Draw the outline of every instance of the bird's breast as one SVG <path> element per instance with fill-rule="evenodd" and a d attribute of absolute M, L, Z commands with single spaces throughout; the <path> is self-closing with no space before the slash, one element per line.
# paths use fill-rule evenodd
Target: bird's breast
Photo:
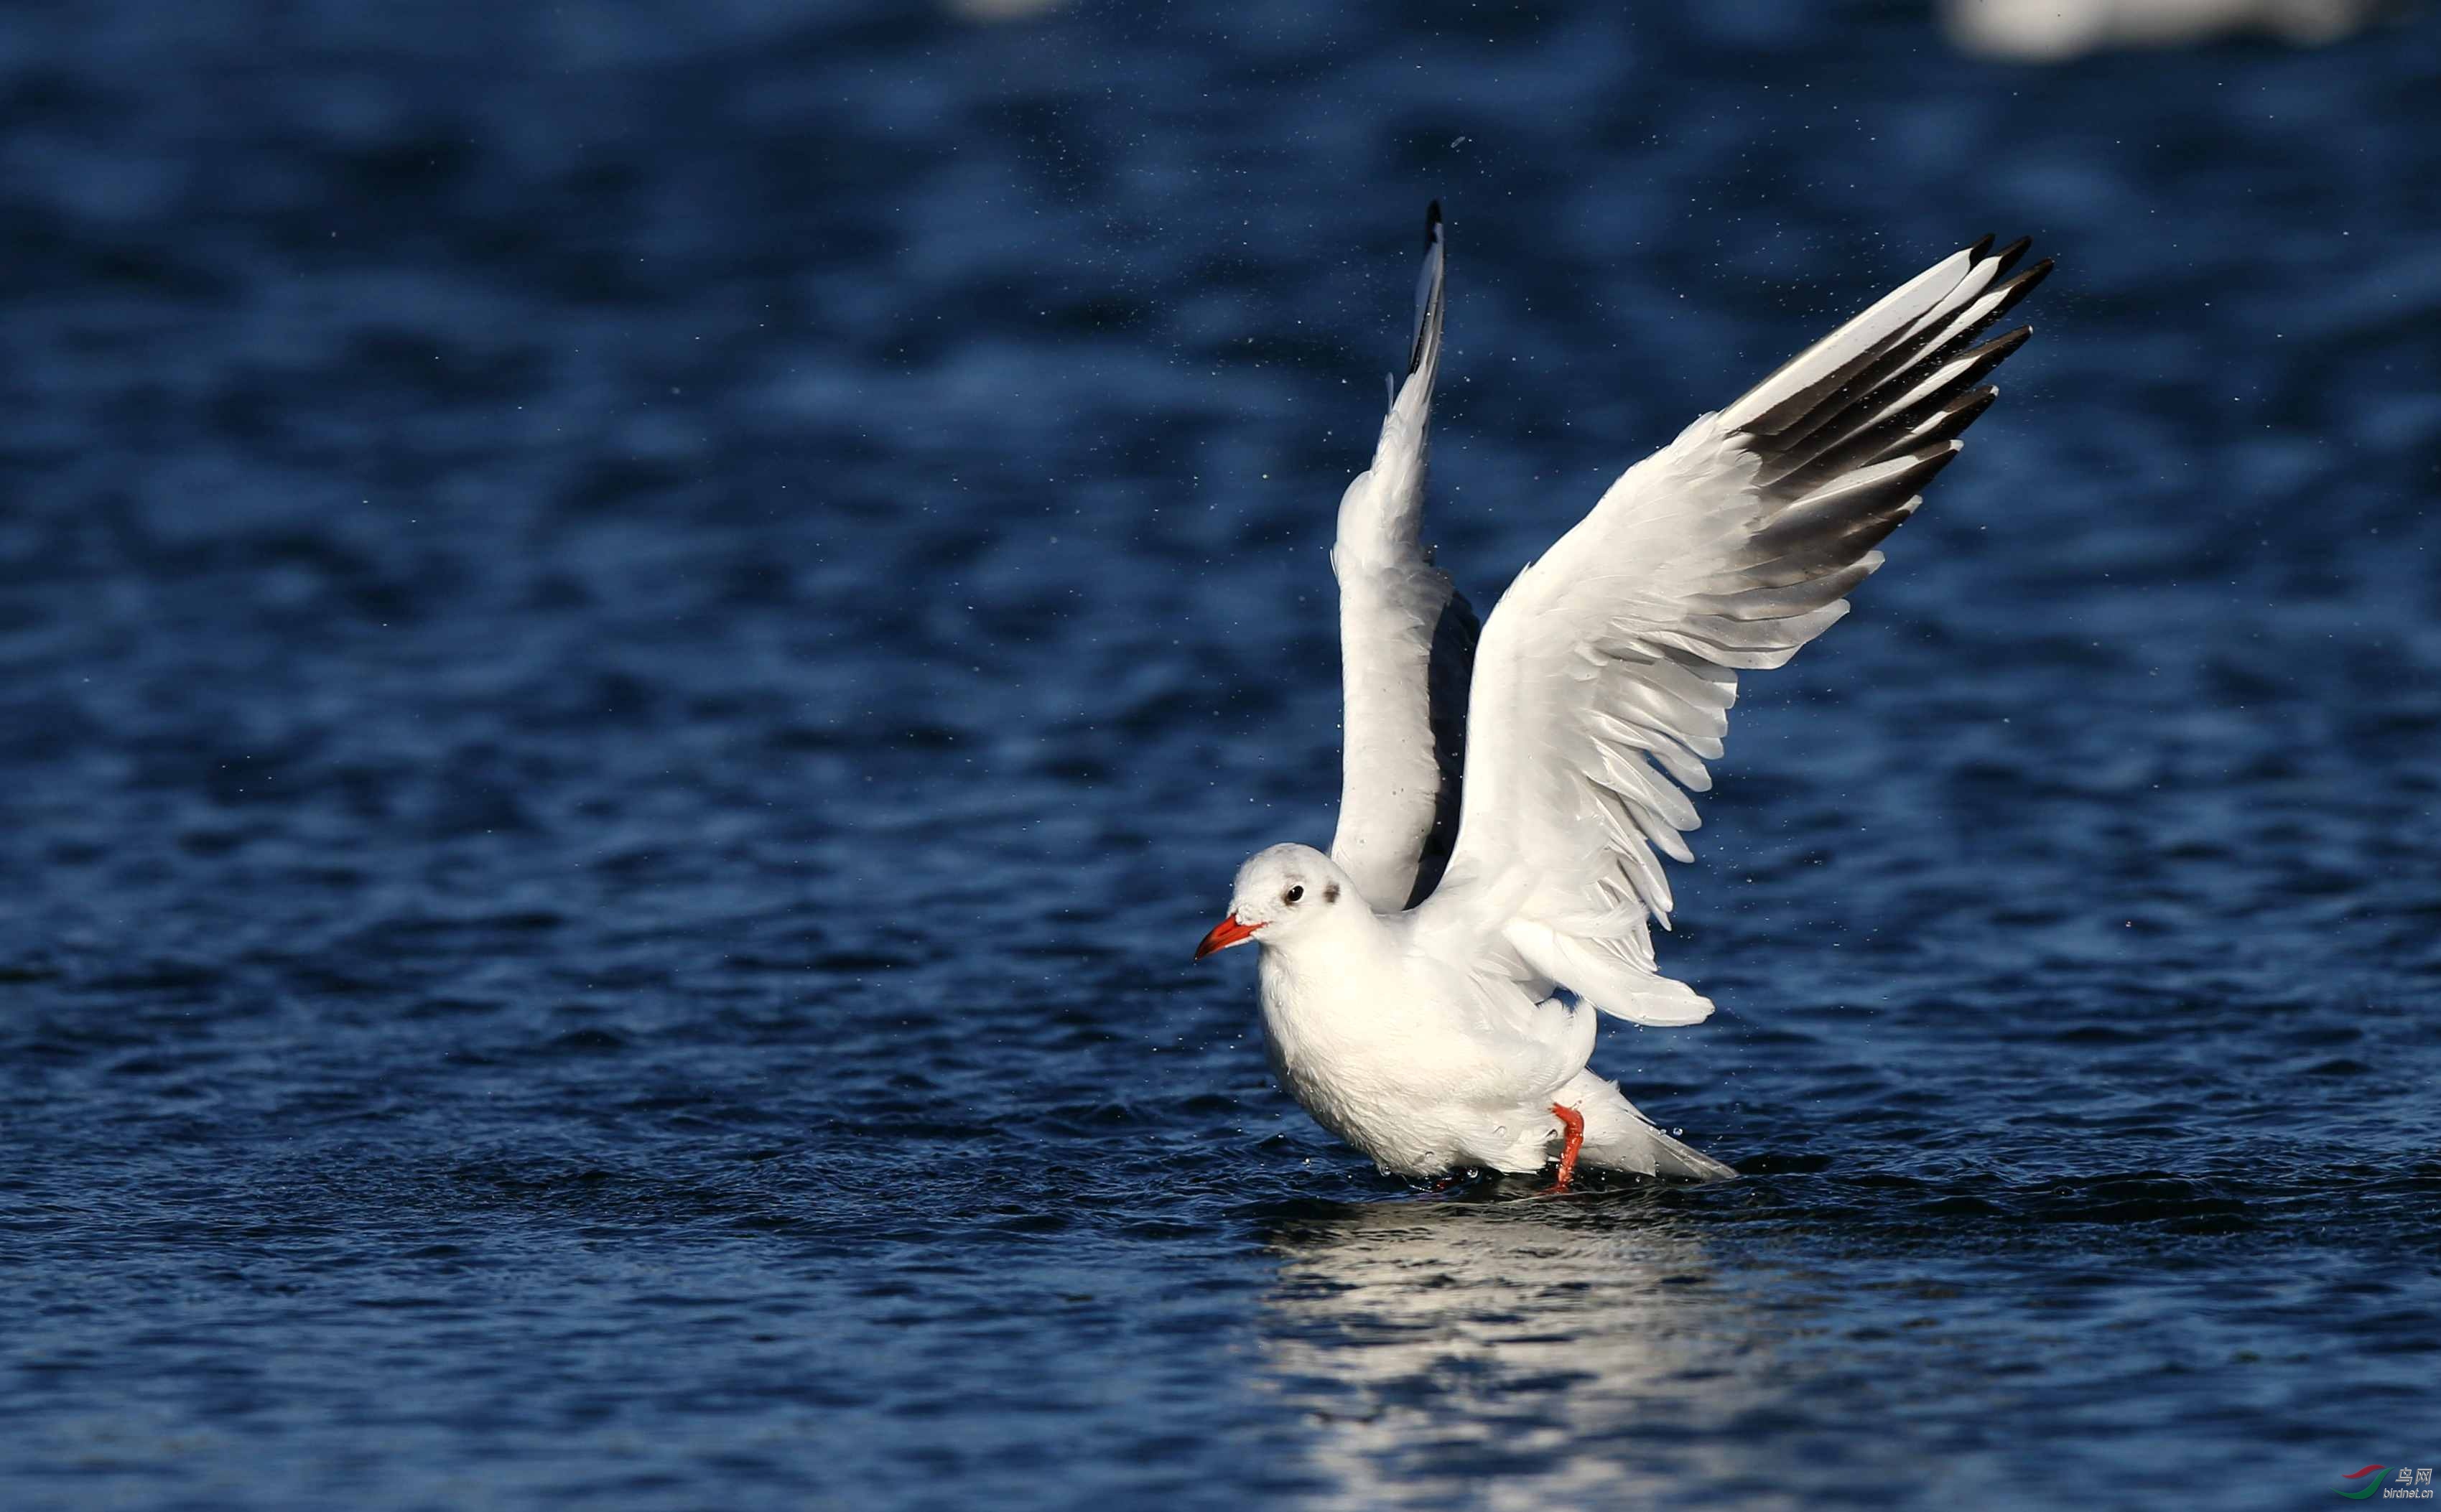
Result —
<path fill-rule="evenodd" d="M 1267 1053 L 1279 1083 L 1320 1125 L 1363 1150 L 1385 1169 L 1414 1174 L 1446 1169 L 1456 1153 L 1461 1125 L 1474 1122 L 1477 1113 L 1452 1101 L 1449 1089 L 1466 1081 L 1460 1068 L 1439 1064 L 1458 1046 L 1434 1034 L 1394 973 L 1364 978 L 1281 970 L 1267 957 L 1260 985 Z"/>

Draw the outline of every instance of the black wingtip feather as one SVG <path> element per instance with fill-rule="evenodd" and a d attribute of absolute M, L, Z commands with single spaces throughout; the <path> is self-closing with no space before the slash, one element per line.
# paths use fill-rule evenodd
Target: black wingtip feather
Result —
<path fill-rule="evenodd" d="M 1954 439 L 1996 402 L 1999 392 L 1998 386 L 1987 384 L 1953 402 L 1940 430 L 1936 429 L 1927 439 L 1941 441 Z"/>
<path fill-rule="evenodd" d="M 1440 279 L 1441 211 L 1438 200 L 1435 199 L 1428 205 L 1426 218 L 1426 257 L 1418 290 L 1419 303 L 1417 323 L 1406 370 L 1411 377 L 1420 369 L 1428 346 L 1435 336 L 1439 318 Z"/>
<path fill-rule="evenodd" d="M 1989 250 L 1996 238 L 1991 234 L 1986 234 L 1968 248 L 1970 265 L 1980 261 Z"/>
<path fill-rule="evenodd" d="M 1985 385 L 1954 401 L 1937 422 L 1926 429 L 1919 437 L 1911 438 L 1910 443 L 1918 446 L 1946 443 L 1960 439 L 1965 430 L 1998 400 L 1998 392 L 1997 386 Z"/>
<path fill-rule="evenodd" d="M 1853 538 L 1879 519 L 1893 523 L 1907 513 L 1909 500 L 1922 494 L 1926 484 L 1958 455 L 1958 443 L 1950 440 L 1897 455 L 1909 457 L 1911 463 L 1870 485 L 1835 490 L 1832 497 L 1817 495 L 1796 501 L 1751 535 L 1745 551 L 1752 561 L 1767 561 L 1796 553 L 1817 552 L 1833 543 L 1853 546 L 1857 553 L 1889 532 L 1886 529 L 1854 546 Z"/>
<path fill-rule="evenodd" d="M 1757 481 L 1781 498 L 1804 498 L 1836 484 L 1846 475 L 1935 442 L 1955 441 L 1997 398 L 1997 389 L 1975 387 L 2031 337 L 2033 327 L 2024 325 L 1977 348 L 1975 341 L 2048 275 L 2052 262 L 2047 258 L 1983 293 L 1972 322 L 1953 329 L 1936 350 L 1923 350 L 1929 336 L 1900 344 L 1826 398 L 1815 410 L 1782 431 L 1748 443 L 1762 460 Z M 2030 244 L 2024 238 L 1998 254 L 1998 267 L 1980 263 L 1985 279 L 2001 274 Z M 1928 381 L 1946 370 L 1938 385 Z"/>
<path fill-rule="evenodd" d="M 1927 360 L 1936 363 L 1946 362 L 1964 351 L 1983 332 L 1996 323 L 2045 279 L 2053 266 L 2052 260 L 2046 258 L 2013 276 L 1985 296 L 1993 304 L 1974 324 L 1958 333 Z"/>
<path fill-rule="evenodd" d="M 2018 259 L 2031 247 L 2031 237 L 2021 237 L 1995 255 L 1998 265 L 1995 271 L 1995 277 L 2006 275 Z"/>
<path fill-rule="evenodd" d="M 1972 353 L 1981 370 L 1986 370 L 2014 351 L 2032 336 L 2033 331 L 2031 324 L 2023 325 L 1986 343 Z"/>

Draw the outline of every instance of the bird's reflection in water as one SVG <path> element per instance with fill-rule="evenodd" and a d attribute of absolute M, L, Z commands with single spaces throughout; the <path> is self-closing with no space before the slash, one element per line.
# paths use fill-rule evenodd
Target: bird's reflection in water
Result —
<path fill-rule="evenodd" d="M 1395 1504 L 1411 1501 L 1537 1508 L 1636 1504 L 1693 1475 L 1735 1482 L 1729 1422 L 1772 1391 L 1770 1360 L 1711 1275 L 1705 1248 L 1655 1190 L 1528 1199 L 1514 1186 L 1465 1199 L 1299 1206 L 1274 1214 L 1267 1233 L 1284 1262 L 1260 1321 L 1266 1383 L 1310 1423 L 1311 1471 L 1325 1485 L 1324 1504 Z"/>

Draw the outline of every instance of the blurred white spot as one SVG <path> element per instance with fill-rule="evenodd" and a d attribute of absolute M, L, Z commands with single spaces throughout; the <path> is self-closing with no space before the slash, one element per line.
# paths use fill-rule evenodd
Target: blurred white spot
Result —
<path fill-rule="evenodd" d="M 2318 45 L 2341 39 L 2370 24 L 2382 10 L 2388 0 L 1943 0 L 1944 24 L 1954 45 L 1968 52 L 2026 62 L 2058 62 L 2106 48 L 2175 46 L 2237 33 L 2264 33 L 2299 45 Z"/>

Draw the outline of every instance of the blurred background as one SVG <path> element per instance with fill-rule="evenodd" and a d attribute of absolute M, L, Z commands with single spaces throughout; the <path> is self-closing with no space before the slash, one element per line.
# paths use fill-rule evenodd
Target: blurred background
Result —
<path fill-rule="evenodd" d="M 12 1506 L 1359 1506 L 2296 1504 L 2361 1467 L 2441 1464 L 2432 1371 L 2441 1350 L 2441 24 L 2427 7 L 1967 4 L 1456 5 L 192 4 L 81 0 L 0 11 L 0 1498 Z M 1446 205 L 1453 272 L 1429 533 L 1480 607 L 1622 469 L 1902 279 L 1988 231 L 2060 259 L 1993 412 L 1835 634 L 1746 688 L 1661 963 L 1723 1006 L 1693 1030 L 1606 1026 L 1596 1062 L 1658 1120 L 1748 1173 L 1718 1189 L 1421 1192 L 1377 1176 L 1269 1085 L 1246 961 L 1186 962 L 1249 850 L 1329 835 L 1339 731 L 1330 524 L 1404 351 L 1423 205 Z"/>

